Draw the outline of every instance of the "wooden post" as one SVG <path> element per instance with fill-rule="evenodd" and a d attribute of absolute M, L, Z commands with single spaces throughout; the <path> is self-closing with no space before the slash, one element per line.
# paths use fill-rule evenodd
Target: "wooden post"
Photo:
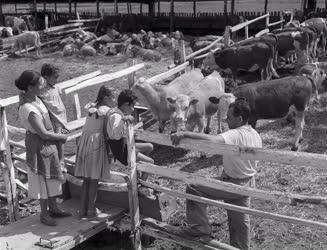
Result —
<path fill-rule="evenodd" d="M 45 13 L 46 11 L 46 1 L 44 1 L 43 4 L 43 9 Z"/>
<path fill-rule="evenodd" d="M 224 0 L 224 10 L 225 24 L 227 25 L 228 18 L 227 13 L 227 0 Z"/>
<path fill-rule="evenodd" d="M 266 19 L 266 26 L 265 24 L 267 30 L 268 28 L 269 30 L 270 17 L 271 16 L 267 16 Z"/>
<path fill-rule="evenodd" d="M 186 54 L 185 45 L 185 41 L 183 40 L 179 40 L 178 42 L 180 50 L 181 65 L 182 64 L 186 61 Z M 184 74 L 185 72 L 185 70 L 181 71 L 181 74 Z"/>
<path fill-rule="evenodd" d="M 144 4 L 140 3 L 140 13 L 142 16 L 143 12 L 143 5 Z"/>
<path fill-rule="evenodd" d="M 37 0 L 34 0 L 34 10 L 35 20 L 37 20 Z M 35 28 L 37 28 L 37 26 L 35 23 Z"/>
<path fill-rule="evenodd" d="M 267 14 L 268 8 L 268 0 L 265 0 L 264 11 L 265 14 Z"/>
<path fill-rule="evenodd" d="M 325 0 L 325 13 L 327 10 L 327 0 Z"/>
<path fill-rule="evenodd" d="M 284 19 L 284 15 L 281 15 L 280 18 L 280 20 L 283 20 Z M 282 29 L 284 24 L 282 21 L 280 25 L 282 26 L 280 28 Z"/>
<path fill-rule="evenodd" d="M 196 16 L 196 0 L 193 0 L 193 14 L 195 18 Z"/>
<path fill-rule="evenodd" d="M 231 31 L 231 26 L 226 26 L 224 34 L 224 46 L 225 48 L 229 46 L 230 42 L 230 37 L 231 33 L 230 29 Z"/>
<path fill-rule="evenodd" d="M 140 222 L 140 215 L 138 195 L 137 180 L 136 156 L 135 148 L 134 131 L 133 124 L 128 123 L 128 128 L 127 140 L 128 154 L 128 164 L 131 171 L 130 178 L 129 199 L 130 209 L 129 207 L 131 220 L 132 221 L 131 226 L 131 232 L 133 237 L 133 241 L 134 249 L 138 250 L 142 249 L 141 239 Z"/>
<path fill-rule="evenodd" d="M 77 2 L 75 0 L 74 5 L 74 13 L 76 17 L 77 15 Z"/>
<path fill-rule="evenodd" d="M 0 110 L 0 149 L 0 167 L 5 168 L 2 170 L 6 189 L 7 200 L 8 204 L 9 216 L 9 221 L 13 222 L 18 219 L 17 215 L 18 207 L 18 200 L 16 194 L 16 187 L 14 167 L 12 162 L 8 134 L 6 115 L 4 107 L 1 107 Z"/>
<path fill-rule="evenodd" d="M 249 31 L 248 26 L 249 25 L 245 26 L 245 38 L 246 40 L 249 36 Z M 246 19 L 245 21 L 247 22 L 249 20 Z"/>
<path fill-rule="evenodd" d="M 74 94 L 75 110 L 76 114 L 76 118 L 77 120 L 81 118 L 81 110 L 79 96 L 77 92 L 75 93 Z"/>
<path fill-rule="evenodd" d="M 15 9 L 15 13 L 17 14 L 17 2 L 15 1 L 14 5 Z"/>
<path fill-rule="evenodd" d="M 126 1 L 127 12 L 129 16 L 130 14 L 130 10 L 128 1 Z"/>
<path fill-rule="evenodd" d="M 155 14 L 155 7 L 154 2 L 150 1 L 149 2 L 148 6 L 149 10 L 149 16 L 153 17 Z"/>
<path fill-rule="evenodd" d="M 97 16 L 98 18 L 100 15 L 100 11 L 99 0 L 96 0 L 96 4 Z"/>
<path fill-rule="evenodd" d="M 135 72 L 134 72 L 128 75 L 128 86 L 130 90 L 133 86 L 135 82 Z M 137 64 L 137 60 L 134 59 L 128 62 L 128 67 L 130 67 Z"/>
<path fill-rule="evenodd" d="M 68 0 L 69 8 L 69 18 L 72 19 L 72 11 L 71 0 Z"/>
<path fill-rule="evenodd" d="M 174 0 L 170 0 L 170 32 L 171 34 L 174 30 Z"/>
<path fill-rule="evenodd" d="M 161 12 L 160 7 L 160 0 L 158 0 L 158 14 L 159 16 Z M 326 0 L 326 1 L 327 1 L 327 0 Z"/>
<path fill-rule="evenodd" d="M 49 24 L 48 19 L 49 21 L 48 16 L 48 14 L 46 14 L 45 17 L 45 29 L 46 31 L 49 27 Z"/>
<path fill-rule="evenodd" d="M 231 14 L 233 17 L 235 10 L 235 0 L 232 0 L 231 3 Z"/>
<path fill-rule="evenodd" d="M 116 16 L 118 16 L 118 0 L 114 0 L 114 11 Z"/>
<path fill-rule="evenodd" d="M 57 19 L 57 2 L 54 2 L 54 9 L 56 17 Z"/>

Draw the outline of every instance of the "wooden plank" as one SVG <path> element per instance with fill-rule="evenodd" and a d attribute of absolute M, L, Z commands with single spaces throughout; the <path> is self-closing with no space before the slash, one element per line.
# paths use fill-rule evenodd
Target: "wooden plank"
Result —
<path fill-rule="evenodd" d="M 68 94 L 76 91 L 83 88 L 93 86 L 101 83 L 110 81 L 130 74 L 141 69 L 145 67 L 144 63 L 141 63 L 136 65 L 119 71 L 112 73 L 110 73 L 95 77 L 91 79 L 84 81 L 79 84 L 69 88 L 65 89 L 64 92 L 66 95 Z"/>
<path fill-rule="evenodd" d="M 231 26 L 231 31 L 234 32 L 239 30 L 257 21 L 267 17 L 268 16 L 270 15 L 268 14 L 264 14 L 266 15 L 263 15 L 259 17 L 253 19 L 239 24 L 232 27 Z"/>
<path fill-rule="evenodd" d="M 325 223 L 314 221 L 282 215 L 272 213 L 250 208 L 233 205 L 224 202 L 213 200 L 199 196 L 195 195 L 188 194 L 173 190 L 153 184 L 148 183 L 140 180 L 141 184 L 147 184 L 144 186 L 152 187 L 156 190 L 169 194 L 175 197 L 192 200 L 202 203 L 223 208 L 227 210 L 230 210 L 251 215 L 273 220 L 284 222 L 291 223 L 299 225 L 312 227 L 318 229 L 327 230 L 327 224 Z"/>
<path fill-rule="evenodd" d="M 256 33 L 254 37 L 259 37 L 267 33 L 269 33 L 269 29 L 265 29 L 263 30 L 259 31 L 261 32 Z"/>
<path fill-rule="evenodd" d="M 85 23 L 92 22 L 96 22 L 102 19 L 100 18 L 95 18 L 93 19 L 84 19 L 70 20 L 66 21 L 69 23 Z"/>
<path fill-rule="evenodd" d="M 74 93 L 74 103 L 76 115 L 75 119 L 79 120 L 81 117 L 81 108 L 80 104 L 79 97 L 78 93 Z"/>
<path fill-rule="evenodd" d="M 92 72 L 69 80 L 59 83 L 57 85 L 59 89 L 59 91 L 61 91 L 66 88 L 71 87 L 81 82 L 95 77 L 101 74 L 101 71 L 99 70 Z"/>
<path fill-rule="evenodd" d="M 6 98 L 0 100 L 0 107 L 5 107 L 19 102 L 19 96 L 17 95 L 15 96 L 14 96 Z"/>
<path fill-rule="evenodd" d="M 129 199 L 130 209 L 131 227 L 131 231 L 133 238 L 133 244 L 135 250 L 142 250 L 141 237 L 141 233 L 139 229 L 140 223 L 141 223 L 140 218 L 140 212 L 138 196 L 137 178 L 136 153 L 135 148 L 134 133 L 134 129 L 133 124 L 129 123 L 128 126 L 127 140 L 128 154 L 128 165 L 131 170 L 130 177 L 130 186 Z"/>
<path fill-rule="evenodd" d="M 269 23 L 268 27 L 274 26 L 282 23 L 286 20 L 283 19 L 282 20 L 274 22 L 275 23 Z"/>
<path fill-rule="evenodd" d="M 12 161 L 11 157 L 11 153 L 8 134 L 7 123 L 5 108 L 1 106 L 0 111 L 0 124 L 2 129 L 0 134 L 1 150 L 0 154 L 5 157 L 5 167 L 3 168 L 2 173 L 6 190 L 8 206 L 9 214 L 9 219 L 11 222 L 15 221 L 18 217 L 17 218 L 18 210 L 18 199 L 16 193 L 16 187 L 14 167 Z"/>
<path fill-rule="evenodd" d="M 146 82 L 150 84 L 154 84 L 159 82 L 170 77 L 179 72 L 185 69 L 189 64 L 189 62 L 186 62 L 170 70 L 152 77 L 146 80 Z"/>
<path fill-rule="evenodd" d="M 70 249 L 106 228 L 108 224 L 113 224 L 116 220 L 121 218 L 125 211 L 123 208 L 114 207 L 99 203 L 97 203 L 97 206 L 104 211 L 98 218 L 90 220 L 80 220 L 78 217 L 77 212 L 79 205 L 79 200 L 69 200 L 59 205 L 63 210 L 73 212 L 73 217 L 59 218 L 55 221 L 59 224 L 55 227 L 46 226 L 40 223 L 39 218 L 39 213 L 33 216 L 29 216 L 16 222 L 1 228 L 0 233 L 0 249 L 12 249 L 19 249 L 40 250 L 45 248 L 35 245 L 41 238 L 46 242 L 52 242 L 52 248 L 57 250 Z"/>
<path fill-rule="evenodd" d="M 60 31 L 68 28 L 74 28 L 82 26 L 84 24 L 81 22 L 77 23 L 72 23 L 63 25 L 55 26 L 52 27 L 47 29 L 48 30 L 44 30 L 44 33 L 48 33 Z"/>
<path fill-rule="evenodd" d="M 142 221 L 142 230 L 144 233 L 154 237 L 159 238 L 164 240 L 168 240 L 187 247 L 194 249 L 199 249 L 210 250 L 214 249 L 231 250 L 235 250 L 239 249 L 229 245 L 209 238 L 210 237 L 195 237 L 193 238 L 182 233 L 182 231 L 177 227 L 161 222 L 151 218 L 144 218 Z"/>
<path fill-rule="evenodd" d="M 211 154 L 216 154 L 234 156 L 239 157 L 243 159 L 256 160 L 260 160 L 280 163 L 285 164 L 301 166 L 308 166 L 315 167 L 321 169 L 327 169 L 327 155 L 317 154 L 313 153 L 299 152 L 287 151 L 275 150 L 260 148 L 255 148 L 235 146 L 233 145 L 221 144 L 203 140 L 183 139 L 181 143 L 178 147 L 197 151 L 201 148 L 201 151 Z M 142 131 L 138 130 L 136 134 L 140 140 L 146 141 L 154 143 L 161 145 L 172 146 L 170 138 L 168 135 L 154 133 L 147 131 Z"/>
<path fill-rule="evenodd" d="M 200 49 L 201 50 L 196 51 L 185 57 L 185 60 L 189 60 L 194 57 L 210 49 L 217 43 L 223 40 L 224 38 L 222 37 L 220 37 L 218 38 L 210 44 L 204 48 Z"/>
<path fill-rule="evenodd" d="M 167 177 L 181 181 L 187 184 L 193 184 L 200 185 L 219 190 L 223 190 L 228 192 L 237 194 L 250 196 L 254 198 L 277 202 L 292 204 L 295 202 L 309 203 L 318 204 L 327 204 L 327 197 L 314 196 L 310 195 L 310 196 L 298 194 L 294 194 L 282 192 L 274 191 L 265 191 L 253 188 L 238 185 L 214 179 L 210 179 L 197 175 L 170 169 L 166 167 L 161 166 L 157 166 L 150 164 L 140 163 L 137 167 L 138 170 L 153 174 Z"/>
<path fill-rule="evenodd" d="M 18 135 L 25 135 L 26 131 L 24 128 L 20 128 L 18 127 L 12 126 L 8 124 L 8 132 L 11 134 L 16 135 L 20 134 Z"/>

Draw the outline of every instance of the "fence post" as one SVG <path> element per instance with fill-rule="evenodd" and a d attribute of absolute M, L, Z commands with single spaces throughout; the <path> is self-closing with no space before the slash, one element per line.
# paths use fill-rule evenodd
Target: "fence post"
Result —
<path fill-rule="evenodd" d="M 17 215 L 18 207 L 18 202 L 16 194 L 16 188 L 15 175 L 13 163 L 11 157 L 11 153 L 8 135 L 7 122 L 5 108 L 1 106 L 0 111 L 0 150 L 0 167 L 3 168 L 3 175 L 6 189 L 7 201 L 8 202 L 9 220 L 13 222 L 18 219 Z"/>
<path fill-rule="evenodd" d="M 136 158 L 133 123 L 128 123 L 127 145 L 128 147 L 128 164 L 131 171 L 130 177 L 129 198 L 130 212 L 131 222 L 132 220 L 131 227 L 131 231 L 133 238 L 133 244 L 135 250 L 142 250 L 141 238 L 140 223 L 140 215 L 138 195 L 137 182 L 137 177 Z"/>
<path fill-rule="evenodd" d="M 249 35 L 249 30 L 248 26 L 249 25 L 245 26 L 245 39 L 248 39 Z M 247 19 L 246 18 L 245 22 L 249 21 Z"/>
<path fill-rule="evenodd" d="M 46 14 L 45 17 L 45 29 L 46 31 L 49 27 L 48 19 L 49 21 L 48 17 L 48 14 Z"/>
<path fill-rule="evenodd" d="M 280 20 L 283 20 L 284 19 L 284 15 L 282 14 L 281 13 Z M 281 27 L 279 28 L 283 29 L 284 22 L 281 22 L 280 26 L 281 24 Z"/>
<path fill-rule="evenodd" d="M 135 76 L 136 72 L 134 72 L 128 75 L 128 85 L 129 89 L 131 89 L 135 82 Z M 137 64 L 137 60 L 135 59 L 132 60 L 128 62 L 128 67 L 130 67 Z"/>
<path fill-rule="evenodd" d="M 266 29 L 269 29 L 270 17 L 271 16 L 267 16 L 266 19 Z"/>
<path fill-rule="evenodd" d="M 230 42 L 231 28 L 231 26 L 227 25 L 225 29 L 224 36 L 224 46 L 225 48 L 229 46 Z"/>
<path fill-rule="evenodd" d="M 170 33 L 174 31 L 174 0 L 170 0 Z"/>

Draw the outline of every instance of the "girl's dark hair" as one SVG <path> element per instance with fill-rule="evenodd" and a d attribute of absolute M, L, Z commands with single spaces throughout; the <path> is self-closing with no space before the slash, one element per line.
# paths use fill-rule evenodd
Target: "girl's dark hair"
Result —
<path fill-rule="evenodd" d="M 230 107 L 234 107 L 233 113 L 235 117 L 240 116 L 241 116 L 243 121 L 246 122 L 249 120 L 251 111 L 250 106 L 246 98 L 240 97 L 242 98 L 237 98 L 234 103 L 230 104 Z"/>
<path fill-rule="evenodd" d="M 39 80 L 41 77 L 40 73 L 37 72 L 32 70 L 26 70 L 20 75 L 18 79 L 15 80 L 15 85 L 19 90 L 26 91 L 28 90 L 28 86 L 35 86 L 39 81 Z"/>
<path fill-rule="evenodd" d="M 118 107 L 121 107 L 124 103 L 128 103 L 126 104 L 130 105 L 136 102 L 137 98 L 135 94 L 129 89 L 124 89 L 126 90 L 121 91 L 121 93 L 119 94 L 117 102 L 118 102 Z"/>
<path fill-rule="evenodd" d="M 104 98 L 104 97 L 108 96 L 109 97 L 113 95 L 114 94 L 114 90 L 111 88 L 107 86 L 103 85 L 99 89 L 97 98 L 95 102 L 97 105 L 102 103 Z"/>
<path fill-rule="evenodd" d="M 52 64 L 46 63 L 44 65 L 43 63 L 41 70 L 41 74 L 44 78 L 45 76 L 49 77 L 54 76 L 58 77 L 59 75 L 59 68 L 56 66 Z"/>

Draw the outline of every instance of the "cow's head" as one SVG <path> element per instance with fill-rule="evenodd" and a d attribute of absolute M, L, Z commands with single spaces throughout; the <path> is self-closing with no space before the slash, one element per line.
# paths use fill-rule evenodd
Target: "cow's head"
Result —
<path fill-rule="evenodd" d="M 201 68 L 201 71 L 203 75 L 208 75 L 212 73 L 215 70 L 219 71 L 220 69 L 220 68 L 216 63 L 214 53 L 213 51 L 210 51 L 203 61 Z"/>
<path fill-rule="evenodd" d="M 175 132 L 176 131 L 185 129 L 186 125 L 185 126 L 187 119 L 189 106 L 191 102 L 191 98 L 189 96 L 182 94 L 180 94 L 175 97 L 168 97 L 166 98 L 168 102 L 169 108 L 172 112 L 170 116 L 171 126 L 171 131 Z"/>
<path fill-rule="evenodd" d="M 236 98 L 233 93 L 224 93 L 221 97 L 217 98 L 218 97 L 209 97 L 209 101 L 213 103 L 218 105 L 218 111 L 220 115 L 220 118 L 225 120 L 226 118 L 227 120 L 227 115 L 228 109 L 230 104 L 235 102 Z"/>
<path fill-rule="evenodd" d="M 327 90 L 327 83 L 326 74 L 323 69 L 318 68 L 316 64 L 313 64 L 316 66 L 314 70 L 312 71 L 311 76 L 315 82 L 316 85 L 319 92 L 326 92 Z"/>

